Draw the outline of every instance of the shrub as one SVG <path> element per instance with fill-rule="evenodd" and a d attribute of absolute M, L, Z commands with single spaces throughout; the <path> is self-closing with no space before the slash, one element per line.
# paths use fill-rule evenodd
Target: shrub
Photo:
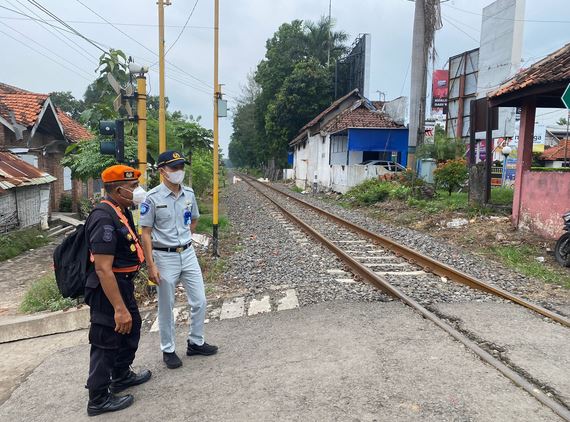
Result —
<path fill-rule="evenodd" d="M 350 189 L 345 195 L 350 199 L 359 204 L 370 204 L 382 201 L 388 198 L 392 189 L 392 184 L 388 182 L 384 182 L 373 179 L 369 179 Z"/>
<path fill-rule="evenodd" d="M 465 160 L 459 159 L 454 160 L 450 160 L 444 163 L 439 164 L 437 168 L 434 172 L 436 186 L 446 190 L 450 196 L 454 189 L 461 187 L 468 177 L 468 169 Z"/>
<path fill-rule="evenodd" d="M 406 199 L 410 196 L 411 190 L 411 188 L 409 187 L 397 184 L 392 184 L 394 185 L 391 190 L 390 193 L 390 197 L 395 199 L 402 200 Z"/>
<path fill-rule="evenodd" d="M 72 212 L 72 196 L 68 194 L 62 194 L 60 198 L 59 211 L 62 212 Z"/>
<path fill-rule="evenodd" d="M 45 276 L 34 283 L 26 293 L 20 306 L 20 310 L 25 313 L 29 313 L 45 311 L 54 311 L 66 309 L 74 306 L 74 300 L 67 298 L 63 298 L 58 290 L 54 275 L 50 274 L 51 275 Z"/>

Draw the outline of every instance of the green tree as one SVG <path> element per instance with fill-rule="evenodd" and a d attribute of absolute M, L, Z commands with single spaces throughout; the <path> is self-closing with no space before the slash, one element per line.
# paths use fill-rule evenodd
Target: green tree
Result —
<path fill-rule="evenodd" d="M 450 138 L 446 136 L 445 131 L 442 126 L 436 125 L 434 131 L 434 139 L 433 143 L 423 143 L 417 150 L 417 158 L 432 158 L 438 161 L 445 161 L 463 157 L 466 150 L 465 145 L 461 139 Z"/>
<path fill-rule="evenodd" d="M 270 156 L 278 158 L 277 164 L 281 166 L 285 164 L 286 154 L 288 147 L 288 143 L 308 120 L 316 115 L 330 104 L 332 97 L 332 90 L 327 69 L 314 58 L 310 58 L 296 64 L 292 72 L 285 80 L 275 99 L 270 103 L 265 118 L 266 131 L 271 142 L 269 146 Z"/>
<path fill-rule="evenodd" d="M 556 124 L 561 126 L 565 126 L 569 123 L 568 122 L 567 118 L 563 117 L 561 117 L 557 122 Z"/>
<path fill-rule="evenodd" d="M 439 164 L 437 168 L 434 172 L 435 183 L 438 188 L 442 188 L 448 191 L 450 197 L 454 190 L 462 186 L 468 178 L 468 170 L 466 161 L 461 159 L 456 159 L 454 160 L 450 160 L 444 163 Z"/>
<path fill-rule="evenodd" d="M 320 64 L 325 65 L 327 62 L 329 47 L 330 45 L 330 57 L 329 64 L 334 67 L 334 61 L 341 57 L 347 51 L 347 47 L 343 44 L 348 40 L 348 34 L 343 31 L 333 31 L 334 21 L 329 21 L 328 17 L 322 16 L 318 22 L 306 21 L 305 26 L 306 30 L 305 34 L 307 51 L 309 56 L 318 60 Z"/>
<path fill-rule="evenodd" d="M 253 97 L 238 105 L 234 118 L 234 131 L 229 150 L 235 164 L 263 165 L 271 161 L 278 165 L 285 164 L 288 143 L 301 127 L 332 102 L 333 92 L 334 60 L 346 51 L 345 41 L 348 36 L 343 32 L 334 32 L 328 19 L 322 18 L 316 23 L 297 20 L 282 24 L 267 42 L 265 56 L 258 66 L 253 79 L 258 89 Z M 326 66 L 329 42 L 331 46 L 331 66 Z"/>
<path fill-rule="evenodd" d="M 85 181 L 91 178 L 97 179 L 105 168 L 112 165 L 117 164 L 114 156 L 104 155 L 99 152 L 100 144 L 99 140 L 92 140 L 88 141 L 82 141 L 71 145 L 67 150 L 61 162 L 62 166 L 71 168 L 73 177 Z M 137 158 L 137 141 L 131 136 L 127 136 L 125 140 L 125 160 L 132 161 Z"/>
<path fill-rule="evenodd" d="M 81 114 L 85 109 L 85 105 L 83 100 L 78 100 L 74 97 L 70 91 L 57 91 L 49 94 L 49 96 L 54 105 L 63 111 L 69 114 L 73 119 L 79 120 Z"/>
<path fill-rule="evenodd" d="M 113 109 L 113 101 L 117 95 L 111 86 L 107 78 L 107 74 L 111 74 L 122 87 L 126 84 L 129 78 L 127 71 L 128 69 L 126 54 L 120 50 L 111 49 L 107 52 L 100 56 L 98 68 L 95 70 L 99 72 L 99 77 L 87 87 L 84 97 L 85 110 L 81 113 L 81 121 L 92 129 L 97 129 L 100 120 L 111 120 L 120 117 L 120 114 Z"/>

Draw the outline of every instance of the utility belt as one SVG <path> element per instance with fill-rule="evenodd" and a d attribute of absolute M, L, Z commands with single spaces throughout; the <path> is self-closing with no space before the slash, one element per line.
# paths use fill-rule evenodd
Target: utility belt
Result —
<path fill-rule="evenodd" d="M 182 252 L 191 246 L 192 242 L 191 241 L 185 245 L 183 245 L 176 247 L 167 247 L 161 248 L 163 247 L 153 247 L 154 250 L 166 252 L 173 252 L 180 253 Z"/>
<path fill-rule="evenodd" d="M 123 267 L 119 268 L 115 267 L 112 268 L 113 273 L 131 273 L 138 272 L 139 268 L 140 270 L 140 265 L 133 265 L 135 266 Z"/>

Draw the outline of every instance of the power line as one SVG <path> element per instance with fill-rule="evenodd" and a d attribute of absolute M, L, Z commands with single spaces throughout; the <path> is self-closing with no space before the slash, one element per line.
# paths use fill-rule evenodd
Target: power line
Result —
<path fill-rule="evenodd" d="M 169 51 L 173 48 L 180 38 L 185 30 L 189 21 L 194 13 L 194 12 L 199 1 L 200 0 L 196 0 L 192 9 L 183 27 L 175 40 L 165 52 L 165 56 L 167 55 Z"/>
<path fill-rule="evenodd" d="M 15 37 L 8 33 L 7 33 L 0 29 L 0 33 L 1 33 L 9 37 L 25 46 L 38 54 L 39 54 L 51 61 L 66 69 L 80 77 L 90 82 L 90 80 L 72 69 L 68 68 L 68 67 L 49 56 L 38 50 L 32 47 L 28 44 Z"/>
<path fill-rule="evenodd" d="M 155 28 L 159 26 L 156 24 L 131 23 L 125 22 L 112 22 L 113 24 L 118 26 L 139 27 L 150 27 Z M 91 21 L 77 20 L 68 20 L 67 22 L 71 24 L 78 24 L 101 25 L 106 25 L 106 22 Z M 189 25 L 185 28 L 194 29 L 205 29 L 212 30 L 215 28 L 208 26 Z M 34 20 L 34 18 L 24 15 L 29 17 L 25 18 L 11 17 L 5 17 L 3 18 L 14 20 Z M 183 28 L 183 25 L 164 25 L 165 28 Z M 52 22 L 57 22 L 57 20 L 53 19 L 42 20 L 47 23 Z M 12 10 L 6 7 L 0 6 L 0 7 L 9 10 Z"/>
<path fill-rule="evenodd" d="M 544 20 L 522 19 L 517 19 L 505 18 L 493 16 L 489 16 L 487 17 L 499 20 L 510 21 L 524 22 L 539 23 L 556 23 L 569 24 L 570 21 L 560 20 Z M 448 7 L 459 11 L 465 13 L 478 16 L 484 16 L 482 13 L 473 12 L 463 9 L 455 7 L 447 3 L 443 3 Z"/>
<path fill-rule="evenodd" d="M 52 27 L 60 30 L 66 32 L 74 34 L 73 33 L 73 32 L 66 29 L 50 23 L 46 20 L 42 19 L 37 19 L 31 16 L 21 12 L 14 9 L 9 8 L 5 6 L 0 5 L 0 8 L 2 8 L 17 14 L 24 16 L 28 18 L 20 18 L 9 16 L 1 16 L 0 18 L 6 19 L 17 20 L 29 20 L 38 21 L 46 24 Z M 54 21 L 56 20 L 51 20 Z"/>
<path fill-rule="evenodd" d="M 12 31 L 31 41 L 32 42 L 41 47 L 60 59 L 79 70 L 87 75 L 91 76 L 89 72 L 82 69 L 56 52 L 49 48 L 36 41 L 30 37 L 14 28 L 11 26 L 3 22 L 0 22 L 0 24 L 1 24 L 7 27 Z"/>
<path fill-rule="evenodd" d="M 133 37 L 116 26 L 104 17 L 95 11 L 85 4 L 80 0 L 75 0 L 89 10 L 101 19 L 127 37 L 146 50 L 150 52 L 154 57 L 159 55 L 149 48 Z M 166 60 L 166 62 L 186 75 L 191 78 L 207 86 L 208 88 L 213 89 L 211 85 L 204 81 L 190 74 L 183 69 Z M 33 1 L 29 0 L 27 1 Z"/>
<path fill-rule="evenodd" d="M 58 17 L 43 6 L 35 0 L 28 0 L 28 2 L 35 6 L 49 16 L 55 19 L 69 29 L 76 35 L 82 38 L 98 49 L 104 53 L 107 53 L 107 51 L 103 49 L 93 41 L 82 34 L 74 28 Z"/>
<path fill-rule="evenodd" d="M 457 25 L 452 22 L 444 16 L 442 14 L 442 19 L 444 20 L 461 32 L 471 39 L 477 43 L 479 43 L 479 40 L 476 39 L 466 32 L 461 28 Z"/>
<path fill-rule="evenodd" d="M 50 25 L 44 22 L 40 23 L 37 19 L 32 21 L 37 24 L 37 25 L 57 38 L 69 47 L 80 54 L 85 57 L 90 61 L 94 59 L 97 60 L 99 59 L 95 56 L 90 54 L 84 51 L 79 44 L 70 38 L 63 35 L 65 39 L 55 32 L 43 25 Z M 40 17 L 39 15 L 19 0 L 15 1 L 31 13 L 38 17 Z M 10 4 L 21 12 L 22 11 L 9 0 L 6 1 Z M 67 42 L 66 39 L 73 44 L 79 48 L 77 48 Z"/>

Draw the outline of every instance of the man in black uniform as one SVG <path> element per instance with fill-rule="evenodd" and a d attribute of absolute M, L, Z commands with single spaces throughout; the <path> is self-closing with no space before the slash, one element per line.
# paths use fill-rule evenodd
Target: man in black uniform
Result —
<path fill-rule="evenodd" d="M 139 171 L 125 165 L 115 165 L 104 170 L 101 175 L 108 197 L 93 210 L 86 222 L 86 230 L 95 271 L 90 274 L 86 282 L 85 301 L 90 307 L 91 324 L 89 334 L 89 339 L 91 346 L 89 375 L 86 386 L 89 390 L 88 415 L 92 416 L 123 409 L 131 405 L 134 400 L 133 395 L 114 396 L 127 388 L 144 383 L 150 379 L 152 373 L 145 369 L 138 374 L 129 369 L 135 357 L 140 337 L 141 319 L 134 295 L 134 279 L 144 257 L 129 208 L 134 203 L 141 203 L 146 193 L 138 184 Z"/>

